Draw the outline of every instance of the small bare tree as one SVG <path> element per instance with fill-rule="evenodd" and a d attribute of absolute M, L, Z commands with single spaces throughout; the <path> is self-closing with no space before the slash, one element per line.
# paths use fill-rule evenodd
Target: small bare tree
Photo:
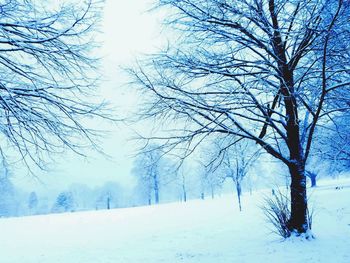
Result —
<path fill-rule="evenodd" d="M 253 148 L 249 142 L 243 141 L 245 142 L 240 142 L 236 143 L 229 148 L 225 150 L 224 155 L 223 163 L 226 177 L 232 179 L 233 182 L 236 188 L 237 197 L 240 211 L 242 211 L 241 199 L 242 189 L 242 183 L 244 179 L 247 175 L 251 167 L 258 158 L 260 151 Z"/>
<path fill-rule="evenodd" d="M 15 149 L 29 168 L 32 162 L 43 169 L 44 158 L 54 153 L 58 153 L 67 148 L 83 155 L 80 147 L 95 146 L 94 139 L 96 132 L 82 125 L 84 118 L 104 115 L 103 111 L 104 103 L 95 103 L 96 99 L 92 99 L 91 95 L 96 87 L 98 60 L 91 55 L 95 45 L 93 33 L 99 20 L 101 6 L 100 1 L 89 0 L 85 1 L 60 1 L 59 5 L 55 1 L 43 4 L 33 0 L 6 0 L 0 2 L 0 127 L 2 138 L 7 140 L 8 144 L 0 147 Z"/>
<path fill-rule="evenodd" d="M 178 171 L 179 183 L 178 183 L 181 189 L 181 194 L 182 192 L 181 199 L 184 201 L 182 202 L 187 202 L 187 193 L 188 195 L 187 190 L 188 192 L 187 187 L 186 177 L 183 170 L 184 169 L 178 169 Z"/>
<path fill-rule="evenodd" d="M 215 150 L 213 153 L 211 145 L 209 148 L 204 150 L 204 154 L 200 158 L 200 159 L 195 161 L 198 163 L 197 170 L 199 185 L 198 184 L 202 200 L 203 198 L 204 200 L 205 194 L 209 193 L 212 199 L 215 199 L 215 194 L 219 193 L 222 187 L 225 180 L 225 176 L 223 172 L 217 169 L 220 164 L 215 163 L 217 153 Z"/>

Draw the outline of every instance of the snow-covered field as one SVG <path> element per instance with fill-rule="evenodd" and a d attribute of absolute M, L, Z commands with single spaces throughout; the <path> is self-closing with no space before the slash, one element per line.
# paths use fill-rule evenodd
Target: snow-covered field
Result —
<path fill-rule="evenodd" d="M 310 204 L 315 207 L 316 213 L 312 230 L 317 238 L 311 241 L 295 238 L 283 241 L 271 233 L 260 208 L 262 192 L 257 192 L 252 195 L 246 194 L 243 198 L 243 213 L 238 212 L 236 201 L 230 194 L 214 200 L 192 201 L 185 204 L 176 203 L 157 206 L 98 211 L 4 219 L 0 219 L 0 263 L 7 263 L 59 263 L 113 263 L 192 262 L 211 263 L 230 262 L 338 262 L 350 262 L 350 180 L 323 181 L 316 190 L 309 190 Z M 342 189 L 335 189 L 338 185 Z"/>

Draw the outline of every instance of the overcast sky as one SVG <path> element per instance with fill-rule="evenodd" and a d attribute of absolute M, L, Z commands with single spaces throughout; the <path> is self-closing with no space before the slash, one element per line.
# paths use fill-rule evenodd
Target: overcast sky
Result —
<path fill-rule="evenodd" d="M 104 11 L 102 30 L 103 47 L 100 51 L 104 57 L 102 70 L 106 80 L 102 83 L 101 92 L 103 97 L 105 97 L 118 107 L 118 114 L 125 115 L 129 109 L 133 108 L 137 99 L 132 91 L 125 84 L 127 80 L 121 71 L 120 66 L 130 65 L 135 59 L 145 53 L 150 53 L 161 46 L 161 39 L 160 35 L 161 27 L 160 18 L 154 13 L 146 12 L 151 6 L 151 1 L 139 0 L 131 0 L 125 1 L 107 0 Z M 67 187 L 72 183 L 84 183 L 92 186 L 102 184 L 106 181 L 116 181 L 126 185 L 132 184 L 130 173 L 134 151 L 134 142 L 129 142 L 132 131 L 123 125 L 109 126 L 96 122 L 97 127 L 101 126 L 110 130 L 109 136 L 101 140 L 105 152 L 113 158 L 108 161 L 104 156 L 91 152 L 88 159 L 69 154 L 57 158 L 57 163 L 51 165 L 51 171 L 46 173 L 38 172 L 38 179 L 28 176 L 24 171 L 14 172 L 16 184 L 23 188 L 42 188 L 46 189 Z"/>

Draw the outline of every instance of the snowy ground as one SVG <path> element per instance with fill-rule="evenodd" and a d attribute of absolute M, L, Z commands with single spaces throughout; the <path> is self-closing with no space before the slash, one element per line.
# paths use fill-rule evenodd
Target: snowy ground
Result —
<path fill-rule="evenodd" d="M 350 180 L 336 180 L 321 183 L 317 189 L 309 191 L 311 202 L 316 211 L 313 228 L 316 239 L 309 241 L 296 238 L 282 242 L 276 235 L 271 234 L 260 208 L 261 202 L 261 192 L 245 195 L 243 201 L 243 213 L 238 212 L 236 202 L 232 196 L 225 196 L 216 200 L 192 201 L 185 204 L 171 204 L 148 207 L 133 208 L 104 211 L 38 216 L 18 218 L 0 219 L 0 263 L 7 263 L 110 263 L 187 262 L 213 263 L 228 262 L 338 262 L 350 262 Z M 338 185 L 342 189 L 335 189 Z"/>

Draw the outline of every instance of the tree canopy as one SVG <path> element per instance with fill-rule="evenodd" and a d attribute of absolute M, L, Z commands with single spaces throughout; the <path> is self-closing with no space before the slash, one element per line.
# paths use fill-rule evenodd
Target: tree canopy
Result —
<path fill-rule="evenodd" d="M 164 117 L 172 121 L 176 120 L 183 127 L 174 129 L 163 137 L 165 147 L 173 147 L 185 144 L 194 150 L 195 146 L 210 137 L 230 137 L 233 143 L 243 140 L 251 140 L 288 167 L 291 179 L 291 216 L 288 226 L 292 232 L 302 233 L 308 230 L 305 167 L 312 148 L 315 130 L 330 121 L 340 112 L 348 112 L 350 59 L 349 1 L 256 0 L 231 1 L 219 0 L 159 0 L 158 7 L 170 10 L 170 14 L 166 22 L 181 34 L 179 40 L 170 42 L 168 47 L 163 51 L 148 57 L 130 72 L 139 88 L 148 96 L 144 116 L 154 118 Z"/>
<path fill-rule="evenodd" d="M 25 0 L 9 0 L 0 2 L 0 131 L 3 149 L 15 149 L 20 158 L 26 162 L 34 163 L 42 168 L 45 154 L 59 153 L 68 148 L 82 154 L 80 147 L 93 146 L 96 133 L 87 127 L 83 120 L 95 116 L 106 116 L 103 111 L 104 103 L 97 102 L 91 97 L 97 86 L 98 74 L 96 70 L 99 60 L 91 54 L 96 44 L 93 38 L 97 28 L 101 9 L 100 1 L 66 1 L 65 3 L 52 1 L 51 5 L 47 3 L 43 4 L 39 1 Z"/>

